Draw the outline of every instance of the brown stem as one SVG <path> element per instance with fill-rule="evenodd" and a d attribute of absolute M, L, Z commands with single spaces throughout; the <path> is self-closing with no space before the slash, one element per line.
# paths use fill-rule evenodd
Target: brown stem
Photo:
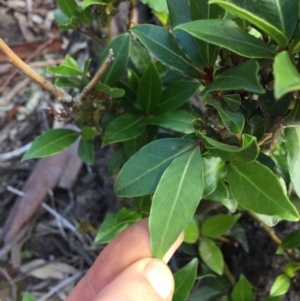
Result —
<path fill-rule="evenodd" d="M 4 54 L 7 58 L 9 63 L 13 65 L 21 71 L 28 77 L 34 81 L 43 88 L 56 98 L 56 100 L 67 103 L 69 103 L 72 101 L 72 97 L 63 90 L 57 87 L 56 87 L 50 82 L 41 76 L 32 69 L 15 54 L 4 41 L 0 38 L 0 49 Z"/>
<path fill-rule="evenodd" d="M 112 62 L 113 62 L 114 58 L 113 50 L 111 48 L 107 57 L 104 62 L 99 69 L 95 75 L 89 83 L 82 91 L 79 95 L 79 96 L 74 100 L 80 104 L 82 104 L 83 100 L 90 94 L 94 87 L 101 78 L 108 68 Z"/>

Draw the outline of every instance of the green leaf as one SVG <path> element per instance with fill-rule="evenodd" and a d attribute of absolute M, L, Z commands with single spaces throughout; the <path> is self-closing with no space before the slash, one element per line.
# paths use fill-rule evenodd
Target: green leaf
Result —
<path fill-rule="evenodd" d="M 137 37 L 146 48 L 156 56 L 158 60 L 159 60 L 173 71 L 186 76 L 199 79 L 201 78 L 201 71 L 199 70 L 187 59 L 182 51 L 177 44 L 175 39 L 173 35 L 163 28 L 157 26 L 146 24 L 138 25 L 131 29 L 132 33 L 137 36 Z"/>
<path fill-rule="evenodd" d="M 95 90 L 98 92 L 100 92 L 110 96 L 115 99 L 123 97 L 125 94 L 125 90 L 117 88 L 113 88 L 105 84 L 101 83 L 98 82 L 95 86 Z"/>
<path fill-rule="evenodd" d="M 199 247 L 199 251 L 201 258 L 206 265 L 212 270 L 218 274 L 221 275 L 223 274 L 224 266 L 224 262 L 223 255 L 220 249 L 214 241 L 208 238 L 205 238 L 201 240 Z"/>
<path fill-rule="evenodd" d="M 273 67 L 274 71 L 275 82 L 274 89 L 274 94 L 277 100 L 287 93 L 295 91 L 300 90 L 300 76 L 296 68 L 291 61 L 288 52 L 284 51 L 276 55 Z"/>
<path fill-rule="evenodd" d="M 79 66 L 77 63 L 71 56 L 67 55 L 64 61 L 61 65 L 57 66 L 49 67 L 46 69 L 53 74 L 57 76 L 70 77 L 75 77 L 81 75 L 83 75 L 83 71 Z"/>
<path fill-rule="evenodd" d="M 186 265 L 179 270 L 174 274 L 175 288 L 174 295 L 172 301 L 186 301 L 188 298 L 191 292 L 197 277 L 198 259 L 194 258 Z"/>
<path fill-rule="evenodd" d="M 256 212 L 255 216 L 256 215 L 259 220 L 260 220 L 269 227 L 273 227 L 281 221 L 282 219 L 279 218 L 275 216 L 270 216 L 262 214 L 257 214 Z"/>
<path fill-rule="evenodd" d="M 105 131 L 102 144 L 102 147 L 112 143 L 120 142 L 132 139 L 142 134 L 145 129 L 144 123 L 143 122 L 143 118 L 137 115 L 125 114 L 111 121 L 106 128 Z"/>
<path fill-rule="evenodd" d="M 61 10 L 66 16 L 70 18 L 74 16 L 74 13 L 77 7 L 78 7 L 76 1 L 74 0 L 67 0 L 69 1 L 61 0 L 56 0 L 57 4 Z"/>
<path fill-rule="evenodd" d="M 168 13 L 167 1 L 165 0 L 158 0 L 160 1 L 154 0 L 141 0 L 141 2 L 147 5 L 153 10 L 156 12 L 167 13 Z"/>
<path fill-rule="evenodd" d="M 294 106 L 287 116 L 286 117 L 282 119 L 281 123 L 283 127 L 287 127 L 300 126 L 300 101 L 297 99 L 294 104 Z"/>
<path fill-rule="evenodd" d="M 132 224 L 141 219 L 141 218 L 140 214 L 135 211 L 124 208 L 123 208 L 116 213 L 113 213 L 107 216 L 103 223 L 101 225 L 98 231 L 94 241 L 94 244 L 103 244 L 108 243 L 120 233 Z"/>
<path fill-rule="evenodd" d="M 78 79 L 74 77 L 74 78 L 71 79 L 63 78 L 56 79 L 55 84 L 55 86 L 59 87 L 68 88 L 77 88 L 79 89 L 83 87 L 82 82 Z"/>
<path fill-rule="evenodd" d="M 289 290 L 290 286 L 291 285 L 290 280 L 285 274 L 280 274 L 275 280 L 270 290 L 270 295 L 273 296 L 277 296 L 284 295 Z"/>
<path fill-rule="evenodd" d="M 112 2 L 115 0 L 83 0 L 82 4 L 82 8 L 85 9 L 90 6 L 93 5 L 107 5 L 107 4 Z"/>
<path fill-rule="evenodd" d="M 176 109 L 181 106 L 189 100 L 200 86 L 200 84 L 196 82 L 180 81 L 182 82 L 176 82 L 170 85 L 163 91 L 162 96 L 157 108 L 154 113 L 157 114 L 162 114 Z"/>
<path fill-rule="evenodd" d="M 108 171 L 110 174 L 117 168 L 123 165 L 127 160 L 127 158 L 122 148 L 117 151 L 115 151 L 111 157 L 108 162 Z"/>
<path fill-rule="evenodd" d="M 206 98 L 206 103 L 215 107 L 218 112 L 221 119 L 224 125 L 224 126 L 228 127 L 230 131 L 236 134 L 240 134 L 244 128 L 245 120 L 244 116 L 239 112 L 231 112 L 223 109 L 216 101 L 212 100 L 211 94 L 207 94 L 209 95 Z"/>
<path fill-rule="evenodd" d="M 289 52 L 294 54 L 295 53 L 299 52 L 300 50 L 300 26 L 298 23 L 297 29 L 295 33 L 295 35 L 289 46 Z"/>
<path fill-rule="evenodd" d="M 225 162 L 221 159 L 217 157 L 203 157 L 204 175 L 204 186 L 203 197 L 207 196 L 213 192 L 217 187 L 220 179 L 224 176 L 225 172 Z"/>
<path fill-rule="evenodd" d="M 138 103 L 141 107 L 144 112 L 147 113 L 151 113 L 156 107 L 160 100 L 162 92 L 162 84 L 159 73 L 158 72 L 154 63 L 151 62 L 149 66 L 143 75 L 142 75 L 138 89 Z"/>
<path fill-rule="evenodd" d="M 112 49 L 114 54 L 114 60 L 108 68 L 101 79 L 101 82 L 109 86 L 114 86 L 124 73 L 126 71 L 129 58 L 130 41 L 130 37 L 128 33 L 125 33 L 120 35 L 115 38 L 108 44 L 103 52 L 102 57 L 102 64 L 106 58 L 108 54 L 110 49 Z"/>
<path fill-rule="evenodd" d="M 115 191 L 118 196 L 131 197 L 149 194 L 154 192 L 161 177 L 166 168 L 170 165 L 173 160 L 177 157 L 192 149 L 194 145 L 194 141 L 185 139 L 172 138 L 163 139 L 154 141 L 145 146 L 129 159 L 120 172 L 115 183 Z"/>
<path fill-rule="evenodd" d="M 247 60 L 247 61 L 222 73 L 216 77 L 217 78 L 200 93 L 205 96 L 208 92 L 223 90 L 223 91 L 238 90 L 243 90 L 251 92 L 257 94 L 261 94 L 265 92 L 259 81 L 258 73 L 260 68 L 258 62 L 253 60 Z"/>
<path fill-rule="evenodd" d="M 232 301 L 252 301 L 253 299 L 253 293 L 251 284 L 243 274 L 241 274 L 239 280 L 235 285 L 231 294 Z"/>
<path fill-rule="evenodd" d="M 223 98 L 224 100 L 233 111 L 237 111 L 240 106 L 241 102 L 241 98 L 239 94 L 230 94 L 226 95 L 223 95 Z"/>
<path fill-rule="evenodd" d="M 130 54 L 130 59 L 135 67 L 138 71 L 141 74 L 145 72 L 149 65 L 151 61 L 151 58 L 147 49 L 137 40 L 132 39 L 134 40 L 131 41 Z"/>
<path fill-rule="evenodd" d="M 180 133 L 189 134 L 194 132 L 194 127 L 193 129 L 192 123 L 195 118 L 190 112 L 183 110 L 180 110 L 172 112 L 168 112 L 162 115 L 158 115 L 153 117 L 151 117 L 146 120 L 147 124 L 155 125 L 171 130 L 175 131 Z"/>
<path fill-rule="evenodd" d="M 283 247 L 288 248 L 296 248 L 300 246 L 300 230 L 294 230 L 288 234 L 283 238 L 282 243 Z"/>
<path fill-rule="evenodd" d="M 225 161 L 229 161 L 233 163 L 244 163 L 252 161 L 256 159 L 259 153 L 259 149 L 258 147 L 256 138 L 248 135 L 242 135 L 242 147 L 239 147 L 225 144 L 203 135 L 199 133 L 199 139 L 203 142 L 205 146 L 213 156 L 219 157 Z"/>
<path fill-rule="evenodd" d="M 187 226 L 184 230 L 184 242 L 190 244 L 192 244 L 196 242 L 199 238 L 200 231 L 199 230 L 199 224 L 200 222 L 197 216 L 195 215 L 191 220 Z"/>
<path fill-rule="evenodd" d="M 295 276 L 295 271 L 296 273 L 299 269 L 300 271 L 300 263 L 293 262 L 289 262 L 288 265 L 287 263 L 284 269 L 285 274 L 290 278 L 296 277 Z"/>
<path fill-rule="evenodd" d="M 264 32 L 271 37 L 282 47 L 286 47 L 295 30 L 297 22 L 297 17 L 298 5 L 297 1 L 282 0 L 278 1 L 261 0 L 258 2 L 253 1 L 250 3 L 239 1 L 238 5 L 236 1 L 218 0 L 210 0 L 209 4 L 218 4 L 231 13 L 247 21 Z"/>
<path fill-rule="evenodd" d="M 287 159 L 288 169 L 293 187 L 299 197 L 300 195 L 300 172 L 299 174 L 300 166 L 300 126 L 296 126 L 298 127 L 290 128 L 286 128 L 284 131 L 284 136 L 286 141 Z"/>
<path fill-rule="evenodd" d="M 202 225 L 201 229 L 202 235 L 206 237 L 217 238 L 227 233 L 234 225 L 240 217 L 242 215 L 238 214 L 234 215 L 218 214 L 206 219 Z"/>
<path fill-rule="evenodd" d="M 229 236 L 239 243 L 245 251 L 247 253 L 249 253 L 249 247 L 247 238 L 246 233 L 246 232 L 242 226 L 238 223 L 236 223 L 230 231 Z"/>
<path fill-rule="evenodd" d="M 89 140 L 81 139 L 78 148 L 78 154 L 81 160 L 85 163 L 90 165 L 94 164 L 94 144 L 93 140 Z"/>
<path fill-rule="evenodd" d="M 139 212 L 140 213 L 142 217 L 149 217 L 150 213 L 151 207 L 152 196 L 150 195 L 145 195 L 143 196 L 135 197 L 134 201 L 137 208 L 136 207 L 137 212 Z"/>
<path fill-rule="evenodd" d="M 80 134 L 74 130 L 66 129 L 55 129 L 47 132 L 36 138 L 32 144 L 30 148 L 24 155 L 21 160 L 22 162 L 33 158 L 39 158 L 54 155 L 61 152 L 67 148 L 76 141 Z"/>
<path fill-rule="evenodd" d="M 193 150 L 185 153 L 175 159 L 165 171 L 162 176 L 153 197 L 149 220 L 149 225 L 151 241 L 152 255 L 157 258 L 162 258 L 176 240 L 180 234 L 188 224 L 192 218 L 201 199 L 203 188 L 203 168 L 200 150 L 198 147 Z"/>
<path fill-rule="evenodd" d="M 84 126 L 82 129 L 81 134 L 83 139 L 88 140 L 93 138 L 99 135 L 100 135 L 100 133 L 92 128 L 88 126 Z"/>
<path fill-rule="evenodd" d="M 231 191 L 234 197 L 239 203 L 243 207 L 256 213 L 274 216 L 293 221 L 299 221 L 299 215 L 296 209 L 288 198 L 279 180 L 271 170 L 258 162 L 254 161 L 246 164 L 242 164 L 238 165 L 230 164 L 228 168 L 228 179 Z"/>
<path fill-rule="evenodd" d="M 279 297 L 278 296 L 274 297 L 269 297 L 265 299 L 261 300 L 264 301 L 281 301 L 283 300 Z"/>
<path fill-rule="evenodd" d="M 182 30 L 187 32 L 197 38 L 216 45 L 223 47 L 243 56 L 249 58 L 272 58 L 275 56 L 276 52 L 272 47 L 260 40 L 248 34 L 239 27 L 234 21 L 230 20 L 212 20 L 202 20 L 194 21 L 183 24 L 176 27 L 175 30 Z"/>
<path fill-rule="evenodd" d="M 25 292 L 22 297 L 22 301 L 35 301 L 36 300 L 33 295 L 28 292 Z"/>
<path fill-rule="evenodd" d="M 203 53 L 200 52 L 197 45 L 197 40 L 189 34 L 185 32 L 181 31 L 175 31 L 174 34 L 179 46 L 188 58 L 192 60 L 197 66 L 203 69 L 205 65 L 206 67 L 205 57 L 203 57 Z M 167 0 L 170 16 L 171 26 L 173 30 L 177 25 L 191 21 L 190 9 L 189 4 L 187 0 L 179 0 L 175 1 L 171 0 Z"/>

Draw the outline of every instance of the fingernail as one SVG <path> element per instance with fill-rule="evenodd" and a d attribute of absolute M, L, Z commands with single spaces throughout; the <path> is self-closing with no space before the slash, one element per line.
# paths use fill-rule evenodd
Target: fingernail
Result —
<path fill-rule="evenodd" d="M 182 242 L 184 238 L 184 233 L 182 232 L 174 243 L 164 256 L 162 259 L 164 263 L 168 263 L 168 262 L 171 258 Z"/>
<path fill-rule="evenodd" d="M 162 299 L 166 299 L 173 293 L 174 287 L 174 283 L 173 276 L 169 268 L 162 262 L 158 260 L 152 260 L 146 267 L 144 271 L 144 273 L 146 277 L 156 292 Z"/>

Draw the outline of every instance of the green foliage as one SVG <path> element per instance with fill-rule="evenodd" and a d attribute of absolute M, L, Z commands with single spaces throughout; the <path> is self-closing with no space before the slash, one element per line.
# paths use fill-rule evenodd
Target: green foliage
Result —
<path fill-rule="evenodd" d="M 100 227 L 95 243 L 107 243 L 129 225 L 143 217 L 148 217 L 153 257 L 162 258 L 181 232 L 185 232 L 185 251 L 200 260 L 194 259 L 175 274 L 176 289 L 174 300 L 188 300 L 198 272 L 203 279 L 198 290 L 191 295 L 190 300 L 253 300 L 252 286 L 243 274 L 232 287 L 225 278 L 228 273 L 222 252 L 223 240 L 234 240 L 248 253 L 249 249 L 245 231 L 238 221 L 246 211 L 271 227 L 282 220 L 299 222 L 300 184 L 300 79 L 299 74 L 300 56 L 299 0 L 264 0 L 254 1 L 228 0 L 171 0 L 163 1 L 143 0 L 167 26 L 144 24 L 132 27 L 129 33 L 122 34 L 111 40 L 107 38 L 99 48 L 102 65 L 111 48 L 116 58 L 82 103 L 68 104 L 71 112 L 78 120 L 79 132 L 64 129 L 54 130 L 39 137 L 24 156 L 23 160 L 51 155 L 63 150 L 80 137 L 78 152 L 84 162 L 92 164 L 94 160 L 94 140 L 98 135 L 102 135 L 102 147 L 112 145 L 115 151 L 108 165 L 110 172 L 119 171 L 115 183 L 115 193 L 121 197 L 134 198 L 129 209 L 125 208 L 107 217 Z M 86 29 L 96 21 L 101 29 L 108 25 L 120 1 L 104 0 L 83 0 L 80 7 L 75 1 L 56 0 L 60 10 L 54 14 L 59 26 L 64 29 Z M 92 80 L 88 70 L 92 60 L 87 60 L 81 68 L 73 57 L 67 56 L 61 66 L 47 68 L 57 77 L 56 86 L 62 88 L 72 88 L 75 94 L 80 93 Z M 276 300 L 288 291 L 292 279 L 300 271 L 298 262 L 290 262 L 274 282 L 268 300 Z M 300 252 L 299 230 L 288 233 L 282 240 L 282 253 Z M 201 211 L 206 202 L 221 210 L 209 217 Z"/>
<path fill-rule="evenodd" d="M 23 294 L 22 301 L 35 301 L 36 300 L 29 292 L 26 292 Z"/>

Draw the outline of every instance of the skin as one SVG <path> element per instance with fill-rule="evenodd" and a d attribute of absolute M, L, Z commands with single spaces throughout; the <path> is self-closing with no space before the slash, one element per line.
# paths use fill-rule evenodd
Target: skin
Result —
<path fill-rule="evenodd" d="M 150 239 L 148 227 L 148 220 L 144 219 L 136 223 L 128 228 L 120 234 L 103 250 L 85 276 L 80 281 L 65 301 L 104 301 L 108 300 L 121 301 L 153 301 L 172 300 L 174 289 L 174 280 L 171 272 L 166 264 L 179 246 L 184 238 L 182 233 L 177 240 L 167 253 L 162 260 L 155 259 L 151 257 Z"/>

